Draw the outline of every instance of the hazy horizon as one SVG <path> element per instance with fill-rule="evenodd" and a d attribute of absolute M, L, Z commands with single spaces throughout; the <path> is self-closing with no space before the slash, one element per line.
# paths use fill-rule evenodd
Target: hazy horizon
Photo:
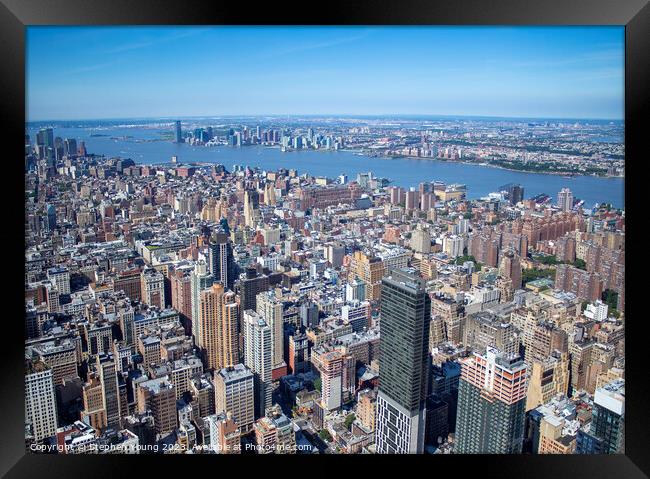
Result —
<path fill-rule="evenodd" d="M 369 118 L 420 119 L 471 119 L 502 120 L 573 121 L 591 121 L 624 123 L 624 118 L 599 118 L 577 117 L 572 118 L 519 116 L 469 115 L 445 114 L 335 114 L 320 115 L 316 114 L 275 114 L 266 113 L 262 114 L 239 114 L 217 115 L 194 115 L 135 117 L 77 118 L 61 119 L 51 119 L 27 120 L 25 124 L 68 122 L 96 122 L 105 121 L 109 122 L 124 121 L 158 121 L 163 120 L 167 122 L 190 120 L 232 119 L 283 118 L 350 119 L 358 118 L 363 119 Z"/>

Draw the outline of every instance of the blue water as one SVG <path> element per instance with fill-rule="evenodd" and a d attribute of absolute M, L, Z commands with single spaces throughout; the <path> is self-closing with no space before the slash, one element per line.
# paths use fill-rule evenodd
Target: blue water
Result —
<path fill-rule="evenodd" d="M 333 178 L 346 173 L 352 181 L 359 172 L 372 171 L 375 176 L 389 178 L 393 185 L 405 187 L 416 186 L 421 182 L 434 180 L 449 183 L 467 184 L 469 199 L 480 198 L 508 183 L 518 183 L 523 186 L 526 199 L 544 192 L 555 199 L 561 188 L 569 187 L 576 197 L 585 201 L 585 207 L 591 207 L 596 203 L 608 202 L 619 208 L 624 208 L 624 179 L 581 176 L 570 178 L 547 174 L 518 172 L 483 166 L 421 159 L 363 157 L 350 151 L 320 151 L 308 150 L 283 152 L 278 148 L 247 146 L 241 148 L 192 146 L 188 144 L 178 144 L 160 139 L 161 132 L 170 132 L 169 127 L 154 128 L 138 126 L 134 128 L 89 129 L 85 128 L 56 128 L 54 134 L 63 138 L 74 138 L 85 141 L 87 152 L 109 157 L 118 156 L 132 159 L 137 163 L 147 164 L 168 163 L 172 156 L 177 156 L 179 163 L 206 162 L 220 163 L 231 169 L 234 164 L 272 170 L 283 168 L 295 168 L 301 173 Z M 113 140 L 112 137 L 133 136 L 128 140 Z M 92 133 L 110 135 L 90 137 Z M 35 131 L 29 131 L 30 136 L 34 139 Z"/>

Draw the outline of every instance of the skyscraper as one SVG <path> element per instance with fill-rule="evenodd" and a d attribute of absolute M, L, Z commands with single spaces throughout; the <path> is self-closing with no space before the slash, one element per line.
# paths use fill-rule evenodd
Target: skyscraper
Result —
<path fill-rule="evenodd" d="M 191 274 L 191 299 L 192 321 L 192 335 L 196 344 L 200 335 L 200 327 L 201 325 L 199 320 L 200 300 L 200 292 L 205 289 L 211 287 L 214 281 L 214 277 L 209 273 L 207 265 L 205 261 L 199 260 L 196 264 L 194 270 Z"/>
<path fill-rule="evenodd" d="M 71 157 L 76 157 L 78 153 L 76 139 L 65 139 L 64 142 L 64 152 L 66 156 Z"/>
<path fill-rule="evenodd" d="M 103 390 L 103 396 L 104 408 L 106 412 L 106 419 L 108 427 L 119 429 L 121 422 L 121 414 L 119 396 L 119 388 L 116 368 L 112 353 L 100 353 L 96 358 L 96 368 L 99 374 Z"/>
<path fill-rule="evenodd" d="M 228 237 L 225 233 L 216 233 L 211 236 L 209 247 L 209 252 L 210 270 L 215 282 L 221 282 L 225 288 L 233 290 L 235 276 L 235 269 L 233 254 L 232 245 Z"/>
<path fill-rule="evenodd" d="M 476 353 L 471 357 L 462 360 L 461 379 L 459 384 L 458 407 L 456 429 L 456 452 L 461 454 L 478 453 L 513 454 L 521 453 L 523 445 L 526 395 L 527 389 L 527 366 L 518 356 L 505 354 L 494 348 L 488 347 L 485 355 Z"/>
<path fill-rule="evenodd" d="M 558 206 L 561 210 L 566 212 L 571 211 L 573 207 L 573 203 L 574 199 L 571 190 L 568 188 L 562 188 L 558 195 Z"/>
<path fill-rule="evenodd" d="M 596 390 L 594 396 L 594 404 L 592 412 L 592 419 L 589 431 L 582 430 L 578 431 L 577 439 L 577 454 L 605 454 L 624 453 L 625 394 L 625 379 L 617 379 Z"/>
<path fill-rule="evenodd" d="M 240 280 L 239 284 L 240 304 L 240 331 L 244 332 L 243 312 L 249 309 L 253 310 L 257 310 L 257 295 L 261 292 L 270 290 L 270 281 L 268 275 L 259 275 L 254 267 L 249 266 L 245 270 L 245 278 Z"/>
<path fill-rule="evenodd" d="M 321 398 L 324 408 L 329 411 L 339 409 L 342 403 L 342 389 L 343 357 L 339 351 L 334 350 L 324 354 L 321 360 L 321 367 L 322 389 Z"/>
<path fill-rule="evenodd" d="M 246 190 L 244 193 L 244 209 L 245 225 L 252 228 L 255 227 L 259 216 L 259 195 L 257 191 L 253 190 Z"/>
<path fill-rule="evenodd" d="M 430 299 L 424 288 L 424 282 L 411 270 L 394 270 L 390 276 L 383 279 L 381 293 L 382 356 L 380 366 L 381 370 L 377 403 L 377 420 L 376 441 L 378 453 L 422 453 L 424 445 L 425 423 L 425 403 L 427 391 L 429 358 L 428 353 L 428 340 L 430 317 Z"/>
<path fill-rule="evenodd" d="M 239 358 L 237 335 L 238 313 L 234 292 L 224 292 L 224 288 L 220 283 L 216 283 L 200 292 L 200 303 L 196 343 L 200 349 L 204 360 L 205 367 L 209 369 L 220 369 L 231 366 L 237 363 Z"/>
<path fill-rule="evenodd" d="M 263 292 L 258 294 L 257 299 L 257 313 L 263 317 L 271 329 L 272 343 L 272 369 L 280 368 L 285 365 L 284 360 L 284 343 L 283 312 L 284 308 L 282 302 L 277 300 L 273 292 Z"/>
<path fill-rule="evenodd" d="M 183 141 L 181 125 L 181 121 L 176 121 L 175 124 L 175 142 L 178 143 L 182 143 Z"/>
<path fill-rule="evenodd" d="M 255 377 L 255 409 L 256 417 L 263 417 L 267 408 L 271 406 L 272 400 L 272 338 L 271 329 L 265 320 L 259 314 L 252 310 L 244 311 L 244 357 L 245 365 L 251 369 Z"/>

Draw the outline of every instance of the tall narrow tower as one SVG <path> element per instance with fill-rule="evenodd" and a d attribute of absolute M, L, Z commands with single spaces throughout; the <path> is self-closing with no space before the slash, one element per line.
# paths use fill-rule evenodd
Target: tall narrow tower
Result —
<path fill-rule="evenodd" d="M 234 260 L 232 245 L 226 233 L 215 233 L 210 240 L 209 247 L 209 252 L 210 270 L 215 282 L 221 282 L 225 288 L 232 290 L 235 281 Z"/>
<path fill-rule="evenodd" d="M 427 379 L 429 363 L 428 342 L 430 315 L 430 299 L 425 290 L 423 281 L 417 275 L 414 270 L 394 270 L 390 277 L 384 278 L 381 290 L 381 304 L 382 356 L 380 366 L 379 392 L 377 402 L 377 421 L 376 440 L 378 453 L 422 453 L 424 445 L 425 423 L 425 405 L 427 390 Z"/>
<path fill-rule="evenodd" d="M 267 408 L 271 406 L 272 402 L 272 341 L 271 328 L 259 314 L 252 310 L 244 311 L 245 336 L 244 357 L 245 365 L 249 367 L 254 374 L 255 382 L 255 411 L 256 417 L 263 417 Z"/>

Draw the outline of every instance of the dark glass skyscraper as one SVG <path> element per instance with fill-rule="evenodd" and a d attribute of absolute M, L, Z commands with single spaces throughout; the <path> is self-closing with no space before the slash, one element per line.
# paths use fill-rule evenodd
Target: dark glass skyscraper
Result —
<path fill-rule="evenodd" d="M 607 454 L 624 453 L 624 421 L 625 399 L 625 379 L 617 379 L 596 390 L 594 397 L 594 403 L 592 413 L 592 421 L 588 431 L 582 430 L 578 431 L 577 438 L 576 452 L 580 454 Z"/>
<path fill-rule="evenodd" d="M 176 121 L 175 124 L 175 142 L 178 143 L 182 143 L 183 141 L 181 125 L 181 121 Z"/>
<path fill-rule="evenodd" d="M 209 257 L 211 273 L 215 281 L 220 282 L 227 288 L 232 290 L 234 285 L 235 277 L 235 267 L 232 246 L 228 237 L 225 233 L 218 232 L 212 235 L 209 245 Z"/>
<path fill-rule="evenodd" d="M 377 423 L 376 440 L 378 453 L 423 453 L 425 428 L 425 404 L 427 392 L 429 363 L 428 342 L 430 315 L 430 299 L 424 287 L 424 283 L 414 270 L 394 270 L 389 277 L 383 278 L 381 293 L 381 346 L 382 352 L 378 399 L 377 400 Z"/>

